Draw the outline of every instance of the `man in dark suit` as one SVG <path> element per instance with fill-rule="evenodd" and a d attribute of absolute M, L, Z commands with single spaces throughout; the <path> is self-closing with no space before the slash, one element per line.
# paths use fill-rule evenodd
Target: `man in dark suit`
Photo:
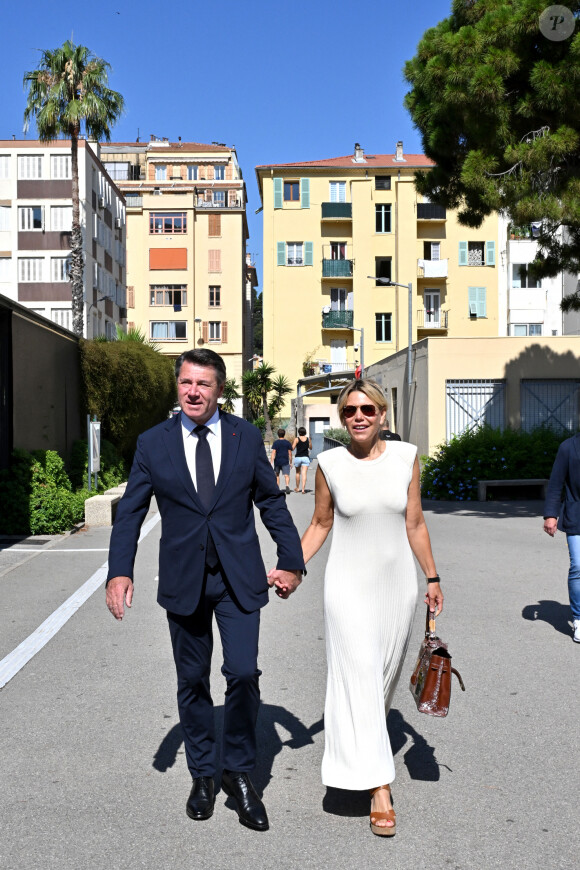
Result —
<path fill-rule="evenodd" d="M 175 363 L 180 414 L 140 435 L 126 491 L 119 505 L 111 537 L 106 597 L 109 609 L 118 621 L 124 617 L 124 604 L 131 606 L 133 594 L 133 569 L 140 528 L 148 509 L 151 496 L 155 495 L 162 522 L 162 536 L 160 545 L 158 603 L 166 609 L 177 673 L 177 696 L 187 762 L 194 781 L 185 811 L 191 819 L 204 820 L 212 816 L 215 799 L 214 776 L 217 766 L 213 707 L 209 682 L 212 647 L 212 618 L 215 614 L 224 652 L 223 673 L 226 679 L 222 752 L 222 788 L 234 798 L 241 823 L 260 831 L 269 827 L 265 808 L 248 777 L 256 758 L 255 728 L 259 704 L 257 656 L 260 610 L 268 601 L 268 586 L 273 585 L 281 598 L 287 598 L 299 585 L 304 567 L 300 539 L 266 455 L 259 430 L 244 420 L 218 411 L 218 399 L 222 394 L 227 372 L 222 358 L 209 349 L 186 351 Z M 254 521 L 254 504 L 277 546 L 278 566 L 266 577 Z"/>
<path fill-rule="evenodd" d="M 568 590 L 573 619 L 574 641 L 580 644 L 580 434 L 565 440 L 559 447 L 548 484 L 544 510 L 544 531 L 554 538 L 557 528 L 566 533 L 570 559 L 570 565 L 568 577 Z M 560 496 L 565 488 L 565 496 L 563 504 Z"/>

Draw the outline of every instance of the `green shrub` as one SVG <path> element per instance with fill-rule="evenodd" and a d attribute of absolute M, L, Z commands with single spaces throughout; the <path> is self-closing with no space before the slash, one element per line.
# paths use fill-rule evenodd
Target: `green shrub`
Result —
<path fill-rule="evenodd" d="M 101 469 L 98 474 L 98 491 L 101 492 L 114 487 L 127 480 L 128 470 L 124 461 L 114 446 L 107 440 L 101 439 L 100 463 Z M 72 485 L 75 490 L 86 486 L 88 474 L 88 446 L 86 440 L 78 440 L 73 443 L 69 465 L 69 474 Z"/>
<path fill-rule="evenodd" d="M 4 508 L 0 517 L 0 532 L 4 534 L 57 534 L 68 530 L 84 517 L 84 501 L 87 496 L 85 492 L 73 492 L 62 458 L 54 451 L 37 450 L 32 453 L 17 449 L 13 454 L 10 468 L 0 472 L 0 500 Z"/>
<path fill-rule="evenodd" d="M 430 499 L 459 500 L 477 500 L 477 483 L 479 479 L 524 479 L 549 477 L 558 446 L 568 435 L 559 435 L 546 428 L 539 428 L 529 433 L 511 429 L 500 430 L 485 426 L 469 430 L 441 445 L 432 457 L 422 457 L 421 491 L 423 496 Z"/>
<path fill-rule="evenodd" d="M 96 415 L 101 422 L 101 431 L 104 438 L 112 442 L 122 455 L 129 461 L 140 433 L 165 419 L 176 400 L 176 387 L 172 360 L 156 351 L 151 346 L 134 341 L 115 341 L 109 342 L 81 341 L 81 366 L 87 411 L 91 415 Z"/>
<path fill-rule="evenodd" d="M 340 442 L 343 444 L 348 445 L 350 444 L 350 437 L 346 429 L 342 428 L 329 428 L 324 431 L 324 436 Z"/>

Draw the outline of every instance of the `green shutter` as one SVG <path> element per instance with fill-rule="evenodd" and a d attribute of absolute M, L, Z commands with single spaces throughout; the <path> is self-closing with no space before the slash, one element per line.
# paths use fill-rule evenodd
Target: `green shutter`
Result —
<path fill-rule="evenodd" d="M 313 242 L 308 241 L 304 243 L 304 266 L 313 266 Z"/>
<path fill-rule="evenodd" d="M 310 195 L 309 178 L 300 178 L 300 196 L 301 208 L 310 208 Z"/>
<path fill-rule="evenodd" d="M 459 266 L 468 266 L 468 245 L 467 241 L 459 241 Z"/>
<path fill-rule="evenodd" d="M 495 241 L 486 241 L 486 265 L 491 266 L 495 266 Z"/>
<path fill-rule="evenodd" d="M 278 177 L 274 178 L 274 209 L 281 209 L 283 206 L 283 179 Z"/>
<path fill-rule="evenodd" d="M 286 265 L 286 244 L 283 240 L 282 242 L 277 242 L 277 265 L 282 266 Z"/>

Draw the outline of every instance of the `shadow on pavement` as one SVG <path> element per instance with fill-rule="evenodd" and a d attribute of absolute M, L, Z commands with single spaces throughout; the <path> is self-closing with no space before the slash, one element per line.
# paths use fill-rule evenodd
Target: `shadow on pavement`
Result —
<path fill-rule="evenodd" d="M 549 624 L 557 631 L 569 637 L 571 633 L 570 620 L 571 622 L 571 613 L 569 604 L 563 604 L 559 602 L 551 600 L 542 600 L 535 604 L 531 604 L 524 607 L 522 611 L 522 617 L 527 620 L 532 621 L 543 621 Z"/>
<path fill-rule="evenodd" d="M 436 514 L 462 514 L 466 516 L 494 519 L 509 517 L 542 517 L 544 502 L 540 500 L 513 501 L 509 500 L 484 502 L 448 501 L 430 500 L 423 497 L 422 502 L 424 511 Z"/>

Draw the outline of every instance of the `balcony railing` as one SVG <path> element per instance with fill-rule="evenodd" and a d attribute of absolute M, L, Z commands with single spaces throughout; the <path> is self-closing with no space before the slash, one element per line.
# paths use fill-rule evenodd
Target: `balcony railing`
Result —
<path fill-rule="evenodd" d="M 446 220 L 446 208 L 437 204 L 429 203 L 417 203 L 417 220 Z"/>
<path fill-rule="evenodd" d="M 217 208 L 224 209 L 228 208 L 233 209 L 233 208 L 238 209 L 244 207 L 241 198 L 230 199 L 226 198 L 222 200 L 216 199 L 207 200 L 201 196 L 197 196 L 196 208 L 208 209 Z"/>
<path fill-rule="evenodd" d="M 143 196 L 138 196 L 126 194 L 126 208 L 143 208 Z"/>
<path fill-rule="evenodd" d="M 325 329 L 352 329 L 354 320 L 354 312 L 351 310 L 333 310 L 327 313 L 323 313 L 322 326 Z"/>
<path fill-rule="evenodd" d="M 328 202 L 322 202 L 322 219 L 337 220 L 343 219 L 348 220 L 352 219 L 352 203 Z"/>
<path fill-rule="evenodd" d="M 448 278 L 448 259 L 436 260 L 432 260 L 418 259 L 418 267 L 417 274 L 418 278 Z"/>
<path fill-rule="evenodd" d="M 321 374 L 325 374 L 335 372 L 341 372 L 354 371 L 355 367 L 354 363 L 342 362 L 339 363 L 335 362 L 328 362 L 324 360 L 317 361 L 318 371 Z"/>
<path fill-rule="evenodd" d="M 323 264 L 322 278 L 348 278 L 352 277 L 353 271 L 353 261 L 345 259 L 328 259 L 324 258 L 322 262 Z"/>
<path fill-rule="evenodd" d="M 432 311 L 421 309 L 416 312 L 416 324 L 418 329 L 448 329 L 448 318 L 449 312 L 440 310 Z"/>

